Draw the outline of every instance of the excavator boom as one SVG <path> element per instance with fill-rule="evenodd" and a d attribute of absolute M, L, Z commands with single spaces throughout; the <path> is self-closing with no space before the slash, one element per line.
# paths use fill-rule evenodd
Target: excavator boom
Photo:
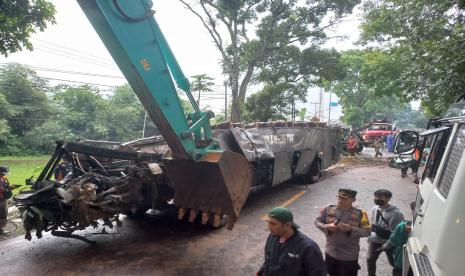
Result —
<path fill-rule="evenodd" d="M 151 0 L 77 0 L 82 9 L 157 127 L 172 151 L 172 157 L 165 161 L 168 176 L 175 188 L 175 202 L 179 209 L 179 218 L 188 211 L 191 218 L 201 212 L 203 219 L 229 214 L 232 224 L 237 217 L 248 195 L 252 180 L 252 170 L 250 164 L 242 154 L 222 150 L 212 136 L 209 120 L 214 116 L 212 112 L 201 112 L 190 92 L 189 82 L 180 68 L 154 16 Z M 179 88 L 185 92 L 195 112 L 186 115 L 177 92 L 173 79 Z"/>

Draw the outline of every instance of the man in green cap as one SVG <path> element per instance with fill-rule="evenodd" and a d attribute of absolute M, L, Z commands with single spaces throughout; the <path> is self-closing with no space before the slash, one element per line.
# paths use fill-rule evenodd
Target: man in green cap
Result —
<path fill-rule="evenodd" d="M 270 233 L 265 246 L 265 259 L 264 263 L 257 274 L 259 276 L 278 276 L 282 275 L 297 276 L 303 275 L 312 276 L 326 276 L 326 267 L 320 249 L 316 243 L 298 230 L 299 226 L 293 222 L 293 216 L 289 209 L 278 207 L 274 207 L 268 214 L 266 219 Z"/>
<path fill-rule="evenodd" d="M 357 193 L 357 192 L 350 189 L 340 189 L 338 193 L 338 204 L 329 206 L 321 210 L 320 216 L 316 218 L 315 225 L 325 234 L 327 239 L 325 259 L 327 269 L 330 276 L 353 276 L 357 275 L 360 268 L 358 262 L 360 247 L 360 238 L 370 236 L 370 225 L 366 211 L 352 207 Z"/>

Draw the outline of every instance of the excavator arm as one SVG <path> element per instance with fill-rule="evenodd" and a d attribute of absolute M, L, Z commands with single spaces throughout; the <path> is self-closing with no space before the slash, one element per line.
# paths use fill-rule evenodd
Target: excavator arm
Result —
<path fill-rule="evenodd" d="M 231 229 L 248 195 L 252 179 L 252 170 L 250 164 L 242 154 L 222 150 L 212 136 L 209 120 L 215 115 L 211 112 L 201 112 L 190 91 L 189 82 L 183 73 L 153 15 L 152 0 L 77 0 L 82 9 L 152 119 L 168 144 L 173 156 L 164 160 L 168 177 L 175 189 L 175 202 L 179 209 L 178 217 L 182 218 L 189 212 L 189 220 L 194 220 L 197 215 L 201 213 L 202 221 L 216 220 L 224 214 L 230 216 L 230 227 Z M 187 96 L 194 112 L 186 115 L 181 103 L 174 81 Z"/>

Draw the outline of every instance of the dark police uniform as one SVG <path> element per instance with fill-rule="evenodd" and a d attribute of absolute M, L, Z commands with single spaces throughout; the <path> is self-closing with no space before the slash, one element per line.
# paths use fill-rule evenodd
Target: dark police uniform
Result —
<path fill-rule="evenodd" d="M 367 214 L 364 210 L 353 208 L 346 210 L 342 210 L 336 205 L 330 205 L 321 210 L 320 216 L 315 219 L 315 224 L 319 229 L 325 233 L 327 239 L 326 250 L 326 262 L 328 274 L 332 276 L 348 276 L 357 275 L 359 268 L 358 262 L 360 247 L 360 238 L 370 236 L 370 226 Z M 353 227 L 351 231 L 347 232 L 329 232 L 324 227 L 325 224 L 332 224 L 336 224 L 342 223 L 351 225 Z"/>
<path fill-rule="evenodd" d="M 302 275 L 311 276 L 326 276 L 326 267 L 319 247 L 314 241 L 297 230 L 295 230 L 295 233 L 288 239 L 284 242 L 280 242 L 280 238 L 277 236 L 269 235 L 265 248 L 265 261 L 259 272 L 257 274 L 261 276 L 298 276 Z"/>

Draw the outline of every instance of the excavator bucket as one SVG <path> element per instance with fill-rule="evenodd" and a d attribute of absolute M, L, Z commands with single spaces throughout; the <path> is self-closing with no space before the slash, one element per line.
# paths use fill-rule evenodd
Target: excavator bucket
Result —
<path fill-rule="evenodd" d="M 175 194 L 174 201 L 178 209 L 178 218 L 182 220 L 187 213 L 190 221 L 194 221 L 196 217 L 200 215 L 202 219 L 202 224 L 207 224 L 209 221 L 215 228 L 220 226 L 223 215 L 227 215 L 229 220 L 228 225 L 228 229 L 232 229 L 249 194 L 251 185 L 253 172 L 249 162 L 243 155 L 231 151 L 211 152 L 207 154 L 200 160 L 166 160 L 165 165 L 169 180 L 173 185 L 175 189 Z"/>

